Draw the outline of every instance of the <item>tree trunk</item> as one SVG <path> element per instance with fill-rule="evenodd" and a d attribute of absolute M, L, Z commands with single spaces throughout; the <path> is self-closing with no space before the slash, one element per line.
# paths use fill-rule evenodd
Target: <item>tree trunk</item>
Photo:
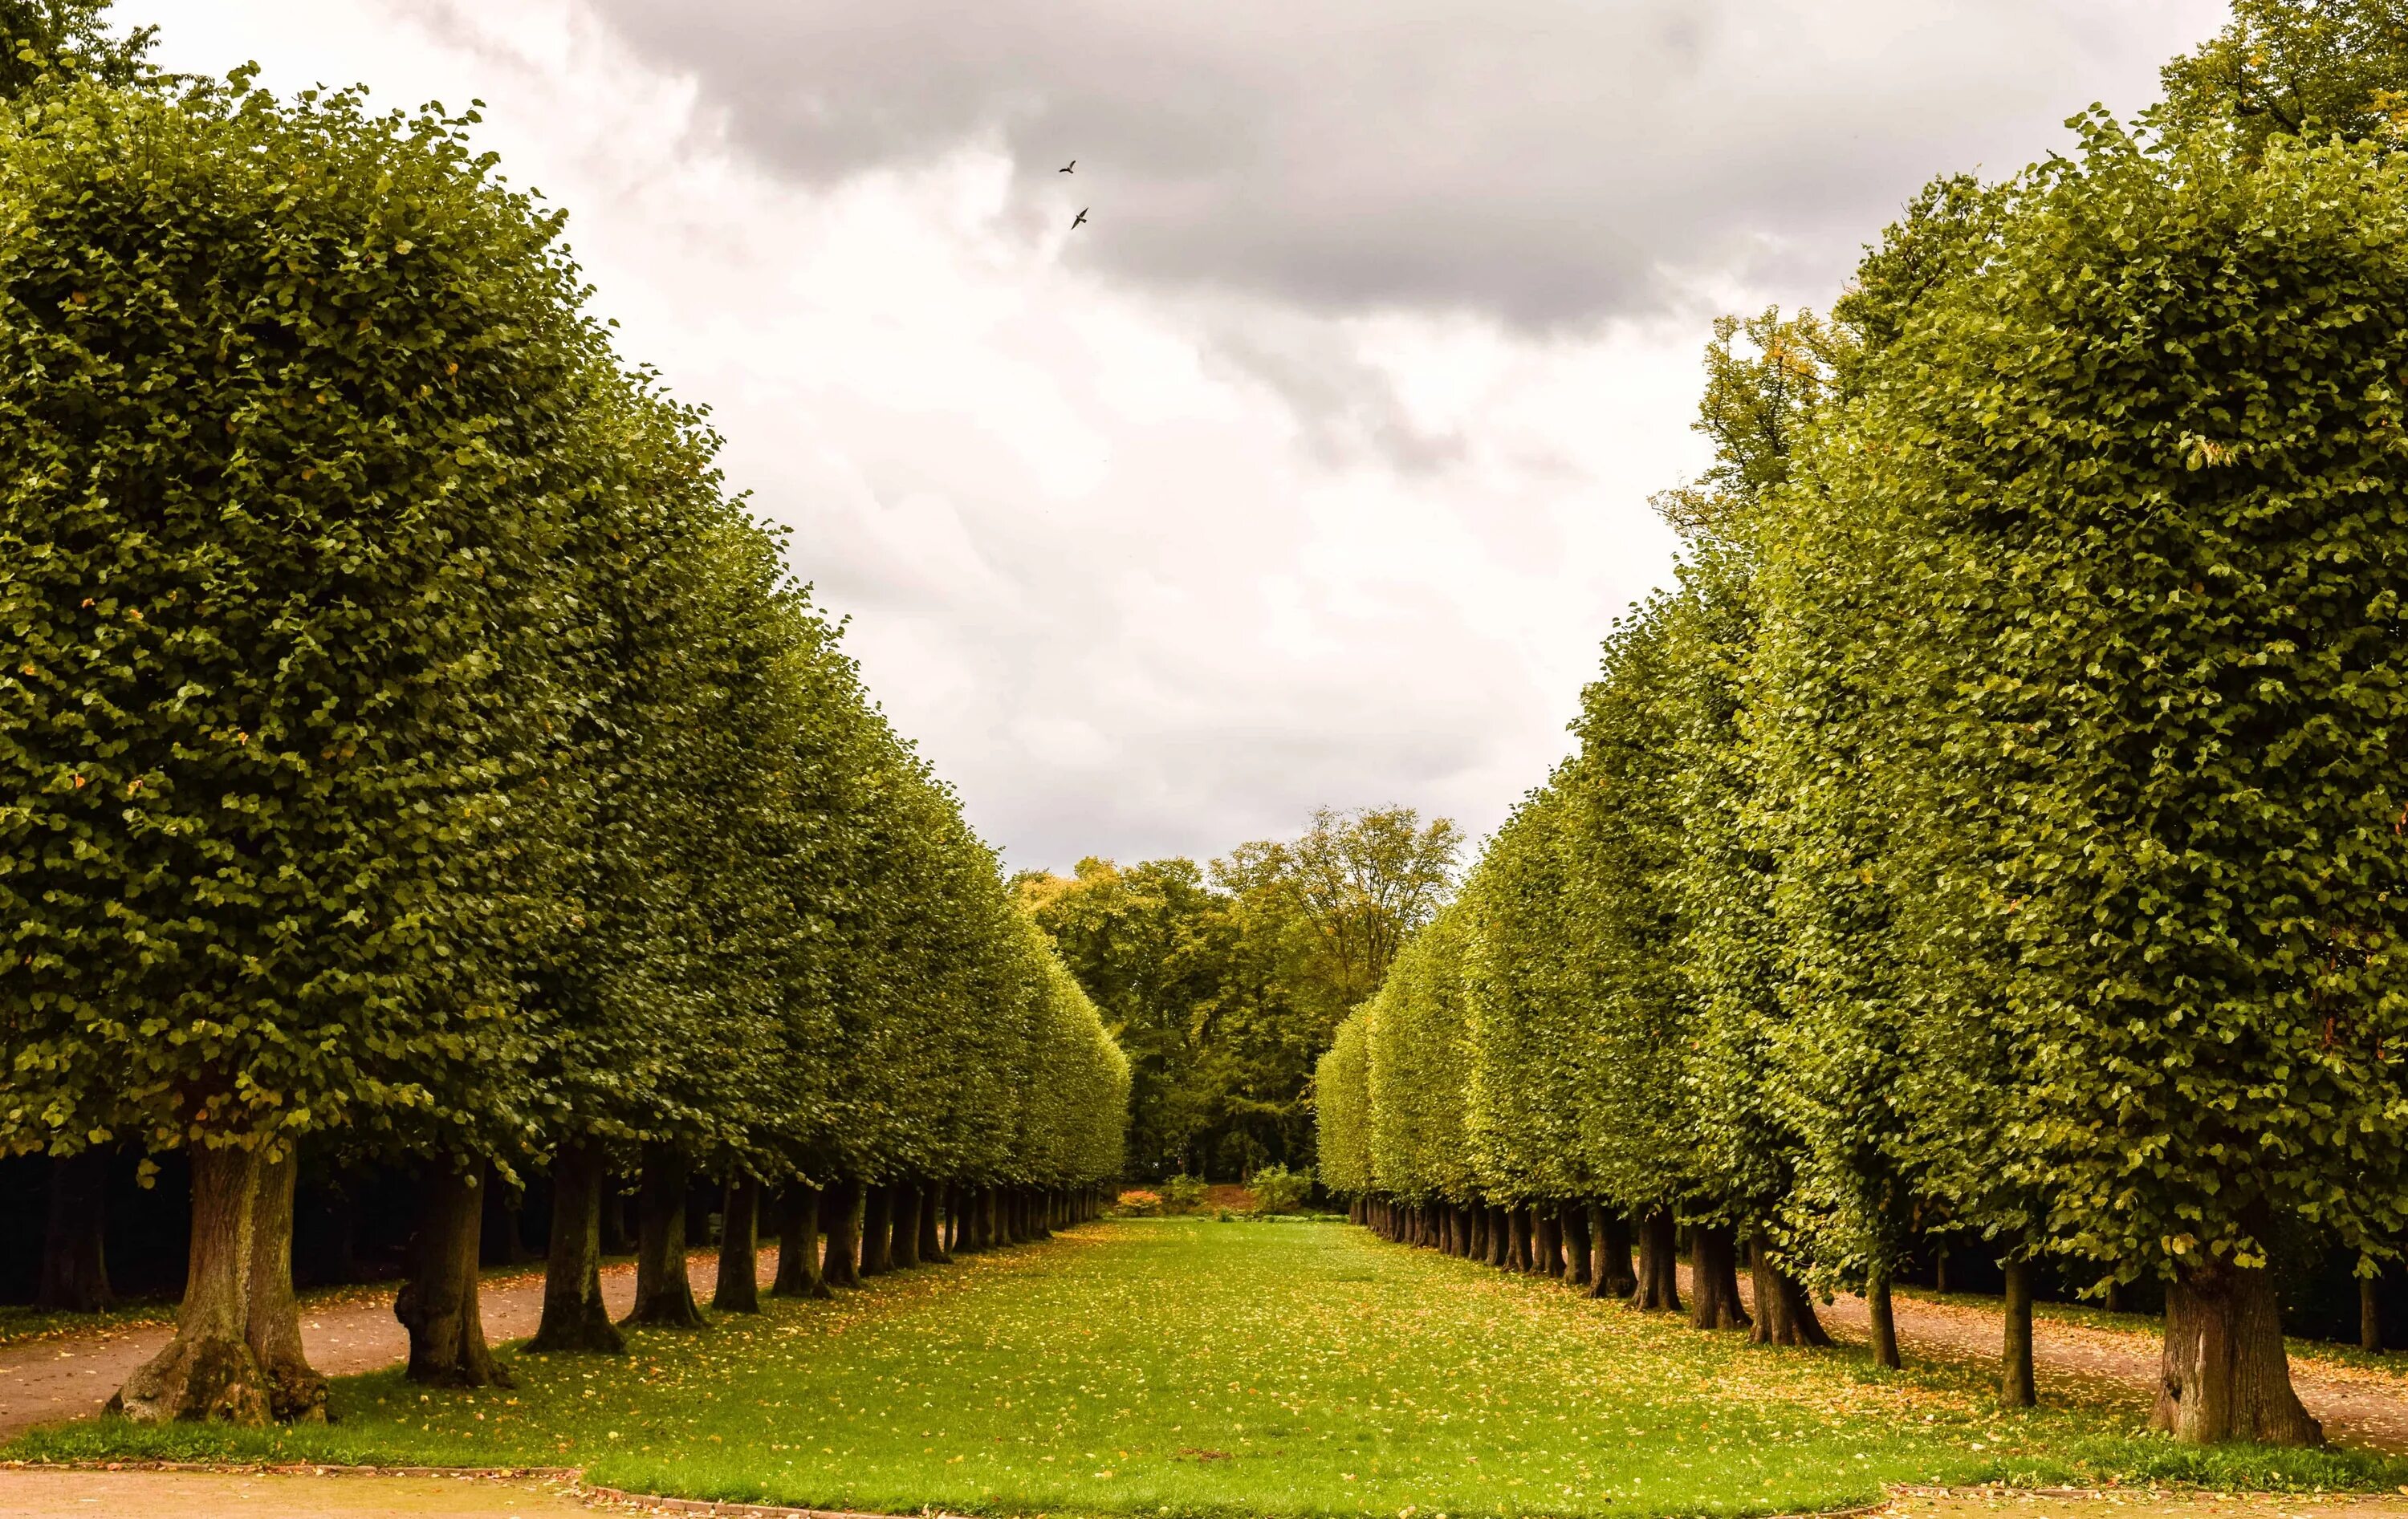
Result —
<path fill-rule="evenodd" d="M 2379 1297 L 2379 1278 L 2375 1276 L 2361 1276 L 2358 1280 L 2359 1321 L 2359 1348 L 2371 1354 L 2382 1354 L 2385 1348 Z"/>
<path fill-rule="evenodd" d="M 2322 1426 L 2302 1408 L 2290 1381 L 2278 1305 L 2270 1271 L 2216 1263 L 2180 1267 L 2167 1289 L 2162 1386 L 2151 1417 L 2151 1426 L 2193 1444 L 2247 1441 L 2278 1445 L 2321 1445 Z"/>
<path fill-rule="evenodd" d="M 931 1183 L 922 1189 L 919 1221 L 919 1253 L 924 1264 L 950 1264 L 950 1256 L 945 1248 L 939 1214 L 940 1202 L 945 1189 L 943 1183 Z"/>
<path fill-rule="evenodd" d="M 1649 1214 L 1641 1228 L 1638 1241 L 1639 1260 L 1632 1299 L 1633 1306 L 1644 1311 L 1678 1312 L 1682 1310 L 1677 1283 L 1677 1224 L 1670 1209 Z"/>
<path fill-rule="evenodd" d="M 1564 1204 L 1559 1212 L 1560 1232 L 1569 1258 L 1566 1279 L 1570 1285 L 1585 1288 L 1592 1284 L 1592 1238 L 1586 1224 L 1585 1209 L 1580 1204 Z"/>
<path fill-rule="evenodd" d="M 860 1287 L 863 1282 L 857 1268 L 857 1255 L 863 1229 L 867 1189 L 859 1181 L 844 1181 L 824 1193 L 825 1242 L 822 1278 L 828 1287 Z"/>
<path fill-rule="evenodd" d="M 602 1250 L 606 1255 L 628 1255 L 637 1253 L 637 1240 L 627 1224 L 630 1197 L 619 1185 L 616 1178 L 606 1177 L 601 1189 L 601 1233 Z"/>
<path fill-rule="evenodd" d="M 1780 1267 L 1761 1231 L 1751 1238 L 1751 1268 L 1755 1299 L 1755 1326 L 1751 1336 L 1753 1342 L 1792 1346 L 1820 1346 L 1831 1343 L 1801 1285 Z"/>
<path fill-rule="evenodd" d="M 1690 1316 L 1692 1326 L 1703 1329 L 1748 1328 L 1752 1322 L 1741 1300 L 1736 1283 L 1737 1248 L 1735 1231 L 1730 1225 L 1698 1224 L 1691 1227 L 1692 1299 Z"/>
<path fill-rule="evenodd" d="M 638 1234 L 635 1301 L 624 1324 L 689 1328 L 701 1326 L 705 1322 L 692 1292 L 687 1265 L 686 1212 L 690 1168 L 686 1155 L 674 1145 L 653 1141 L 644 1146 L 638 1197 Z"/>
<path fill-rule="evenodd" d="M 621 1354 L 626 1349 L 624 1337 L 610 1319 L 599 1282 L 606 1171 L 600 1152 L 573 1141 L 561 1145 L 552 1168 L 552 1209 L 548 1244 L 543 1306 L 538 1330 L 527 1348 L 538 1352 Z"/>
<path fill-rule="evenodd" d="M 264 1377 L 246 1333 L 257 1197 L 264 1167 L 256 1150 L 237 1148 L 215 1149 L 197 1143 L 190 1147 L 192 1227 L 187 1282 L 174 1337 L 160 1354 L 133 1373 L 108 1404 L 108 1410 L 143 1423 L 210 1418 L 255 1427 L 267 1422 L 269 1406 Z"/>
<path fill-rule="evenodd" d="M 920 1266 L 920 1219 L 922 1188 L 909 1183 L 896 1183 L 889 1191 L 889 1213 L 891 1227 L 889 1260 L 895 1269 L 907 1269 Z"/>
<path fill-rule="evenodd" d="M 1639 1284 L 1631 1264 L 1631 1239 L 1628 1222 L 1622 1214 L 1593 1203 L 1588 1210 L 1593 1258 L 1591 1297 L 1601 1298 L 1628 1298 L 1636 1293 Z"/>
<path fill-rule="evenodd" d="M 1507 1269 L 1526 1273 L 1535 1268 L 1535 1254 L 1531 1211 L 1526 1205 L 1509 1211 L 1510 1229 Z"/>
<path fill-rule="evenodd" d="M 2126 1311 L 2124 1285 L 2120 1280 L 2111 1279 L 2107 1284 L 2101 1305 L 2107 1312 L 2115 1313 Z"/>
<path fill-rule="evenodd" d="M 1534 1204 L 1532 1208 L 1532 1241 L 1534 1253 L 1533 1273 L 1559 1279 L 1565 1271 L 1558 1211 L 1552 1204 Z"/>
<path fill-rule="evenodd" d="M 880 1183 L 865 1185 L 861 1230 L 860 1273 L 865 1278 L 886 1272 L 892 1268 L 892 1240 L 893 1191 L 890 1185 Z"/>
<path fill-rule="evenodd" d="M 459 1170 L 448 1160 L 437 1160 L 421 1179 L 418 1219 L 408 1251 L 407 1277 L 395 1298 L 394 1314 L 408 1332 L 408 1381 L 446 1387 L 509 1386 L 511 1380 L 494 1364 L 482 1330 L 478 1291 L 481 1226 L 484 1214 L 484 1169 Z"/>
<path fill-rule="evenodd" d="M 1896 1330 L 1891 1281 L 1887 1269 L 1877 1269 L 1869 1276 L 1866 1291 L 1870 1320 L 1871 1345 L 1877 1366 L 1886 1369 L 1901 1369 L 1902 1364 Z"/>
<path fill-rule="evenodd" d="M 2004 1408 L 2026 1408 L 2037 1405 L 2033 1366 L 2031 1268 L 2028 1261 L 2017 1259 L 2001 1263 L 2005 1281 L 2003 1298 L 2004 1339 L 2001 1363 L 2000 1401 Z M 2172 1367 L 2172 1336 L 2169 1332 L 2166 1366 Z"/>
<path fill-rule="evenodd" d="M 1947 1278 L 1947 1261 L 1949 1253 L 1944 1244 L 1935 1252 L 1935 1293 L 1943 1296 L 1948 1292 Z"/>
<path fill-rule="evenodd" d="M 108 1150 L 89 1149 L 52 1160 L 50 1170 L 45 1238 L 36 1300 L 36 1307 L 79 1312 L 99 1312 L 114 1305 L 106 1264 L 105 1239 L 107 1177 L 110 1157 Z"/>
<path fill-rule="evenodd" d="M 260 1162 L 251 1236 L 251 1263 L 247 1284 L 246 1337 L 264 1377 L 271 1416 L 287 1422 L 321 1423 L 326 1418 L 327 1383 L 309 1364 L 302 1341 L 292 1269 L 297 1153 L 288 1148 L 280 1158 Z"/>
<path fill-rule="evenodd" d="M 822 1202 L 819 1189 L 798 1180 L 791 1181 L 778 1193 L 779 1264 L 770 1290 L 772 1296 L 821 1298 L 830 1296 L 822 1275 L 819 1218 Z"/>
<path fill-rule="evenodd" d="M 761 1311 L 757 1280 L 758 1230 L 761 1187 L 758 1178 L 739 1168 L 731 1171 L 724 1190 L 723 1217 L 713 1303 L 714 1310 L 752 1314 Z"/>
<path fill-rule="evenodd" d="M 1469 1259 L 1484 1263 L 1489 1257 L 1489 1211 L 1484 1205 L 1475 1204 L 1469 1208 L 1469 1242 L 1467 1253 Z"/>

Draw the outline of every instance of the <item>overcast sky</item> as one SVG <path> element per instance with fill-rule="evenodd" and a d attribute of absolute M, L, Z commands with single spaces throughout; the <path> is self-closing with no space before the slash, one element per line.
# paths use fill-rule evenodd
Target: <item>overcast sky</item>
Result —
<path fill-rule="evenodd" d="M 572 240 L 633 357 L 718 413 L 731 478 L 793 534 L 796 567 L 841 616 L 873 688 L 1015 865 L 1065 868 L 1083 854 L 1214 856 L 1238 840 L 1293 833 L 1312 807 L 1407 803 L 1485 833 L 1559 756 L 1599 638 L 1630 601 L 1670 577 L 1672 542 L 1645 500 L 1702 465 L 1688 423 L 1709 321 L 1719 310 L 1830 301 L 1864 242 L 1934 173 L 2012 169 L 2067 143 L 2062 120 L 2096 99 L 2129 110 L 2150 98 L 2157 65 L 2221 23 L 2221 0 L 225 0 L 119 1 L 163 22 L 165 63 L 210 74 L 256 59 L 272 87 L 366 82 L 388 104 L 487 101 L 484 135 L 513 178 L 570 208 Z"/>

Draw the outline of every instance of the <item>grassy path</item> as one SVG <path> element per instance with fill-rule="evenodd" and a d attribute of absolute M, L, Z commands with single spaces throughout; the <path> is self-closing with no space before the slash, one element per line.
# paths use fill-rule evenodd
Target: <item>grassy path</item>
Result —
<path fill-rule="evenodd" d="M 2076 1405 L 2008 1417 L 1990 1411 L 1983 1370 L 1948 1365 L 1879 1378 L 1859 1351 L 1772 1351 L 1435 1254 L 1389 1245 L 1335 1224 L 1171 1220 L 1116 1221 L 1070 1231 L 1052 1243 L 899 1275 L 826 1304 L 789 1304 L 697 1334 L 644 1333 L 629 1359 L 514 1356 L 519 1386 L 508 1392 L 430 1394 L 382 1372 L 337 1384 L 335 1426 L 263 1434 L 89 1422 L 36 1433 L 9 1453 L 22 1456 L 165 1455 L 425 1464 L 583 1466 L 597 1483 L 692 1496 L 873 1510 L 1170 1515 L 1735 1514 L 1842 1506 L 1877 1498 L 1886 1484 L 2160 1473 L 2228 1483 L 2268 1475 L 2328 1483 L 2402 1480 L 2359 1457 L 2193 1454 L 2129 1436 L 2143 1407 L 2128 1388 L 2099 1383 Z"/>

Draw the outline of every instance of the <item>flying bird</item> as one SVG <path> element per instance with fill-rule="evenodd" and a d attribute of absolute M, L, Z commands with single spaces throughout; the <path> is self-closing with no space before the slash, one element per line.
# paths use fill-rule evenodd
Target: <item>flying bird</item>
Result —
<path fill-rule="evenodd" d="M 1069 174 L 1074 172 L 1076 162 L 1075 158 L 1056 171 L 1061 174 Z"/>
<path fill-rule="evenodd" d="M 1072 224 L 1072 230 L 1075 230 L 1086 221 L 1088 216 L 1088 208 L 1082 208 L 1076 217 Z"/>

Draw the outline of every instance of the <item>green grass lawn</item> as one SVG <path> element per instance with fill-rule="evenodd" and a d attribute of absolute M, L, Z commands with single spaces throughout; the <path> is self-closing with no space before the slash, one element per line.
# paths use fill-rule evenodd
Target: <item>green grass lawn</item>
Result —
<path fill-rule="evenodd" d="M 423 1393 L 390 1372 L 337 1382 L 332 1426 L 265 1432 L 88 1421 L 30 1434 L 7 1454 L 30 1459 L 123 1455 L 585 1467 L 595 1483 L 675 1495 L 900 1512 L 1176 1515 L 1736 1514 L 1842 1506 L 1876 1498 L 1884 1483 L 2142 1475 L 2337 1486 L 2400 1483 L 2401 1465 L 2359 1456 L 2237 1452 L 2203 1457 L 2132 1433 L 2145 1412 L 2137 1394 L 2103 1391 L 2076 1406 L 2006 1416 L 1989 1410 L 1986 1366 L 1876 1375 L 1859 1351 L 1772 1351 L 1451 1258 L 1385 1243 L 1337 1223 L 1172 1219 L 1093 1224 L 1039 1245 L 887 1278 L 828 1304 L 778 1303 L 758 1319 L 724 1318 L 703 1333 L 642 1332 L 627 1359 L 514 1354 L 510 1392 Z"/>

